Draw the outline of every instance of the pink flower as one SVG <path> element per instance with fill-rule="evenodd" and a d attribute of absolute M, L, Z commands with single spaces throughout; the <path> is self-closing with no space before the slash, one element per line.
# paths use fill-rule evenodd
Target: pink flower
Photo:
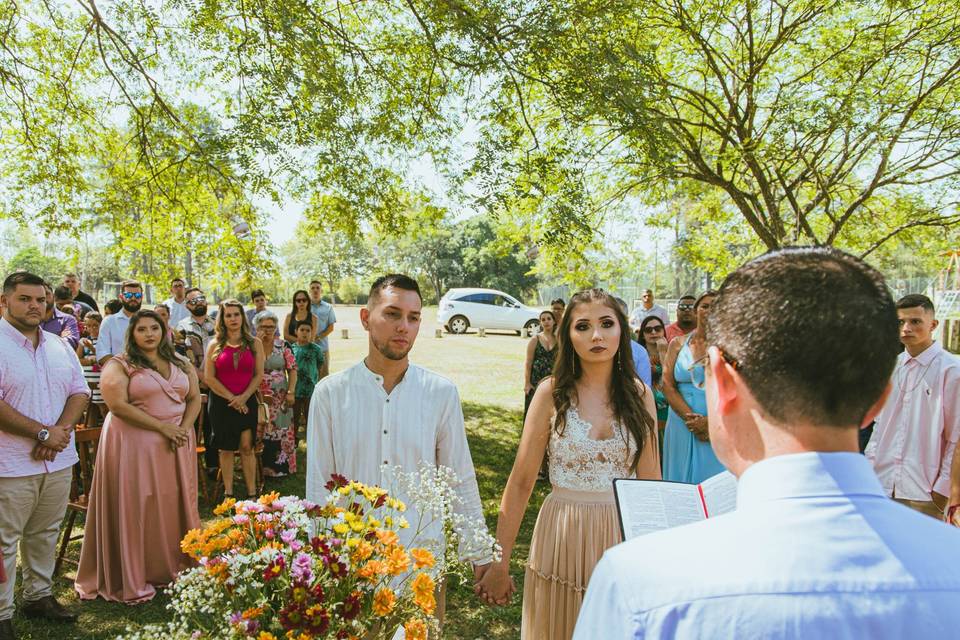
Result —
<path fill-rule="evenodd" d="M 244 525 L 248 524 L 250 520 L 249 515 L 245 514 L 238 514 L 233 517 L 234 523 L 238 525 Z"/>

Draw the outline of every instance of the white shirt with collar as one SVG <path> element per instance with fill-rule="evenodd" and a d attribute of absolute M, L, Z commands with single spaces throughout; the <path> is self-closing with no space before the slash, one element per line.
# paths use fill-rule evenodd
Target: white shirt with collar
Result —
<path fill-rule="evenodd" d="M 334 472 L 350 480 L 390 488 L 390 478 L 382 468 L 399 466 L 406 472 L 418 472 L 420 463 L 451 468 L 457 475 L 460 483 L 454 488 L 461 501 L 456 510 L 474 522 L 483 522 L 483 514 L 475 472 L 466 436 L 462 409 L 457 389 L 451 381 L 430 371 L 411 364 L 401 380 L 388 395 L 383 387 L 383 378 L 371 371 L 362 363 L 327 377 L 316 385 L 310 405 L 307 434 L 307 469 L 306 498 L 316 502 L 323 502 L 328 493 L 324 486 Z M 410 502 L 405 516 L 412 526 L 401 533 L 401 540 L 406 543 L 416 527 L 417 513 Z M 426 533 L 432 539 L 442 540 L 443 532 L 436 527 Z M 461 558 L 475 561 L 488 559 L 467 557 L 461 545 Z"/>
<path fill-rule="evenodd" d="M 109 356 L 115 356 L 124 353 L 126 332 L 131 318 L 122 310 L 103 318 L 96 346 L 96 355 L 98 362 Z"/>
<path fill-rule="evenodd" d="M 937 341 L 914 358 L 905 351 L 898 357 L 892 379 L 893 387 L 886 404 L 877 418 L 871 438 L 865 452 L 889 497 L 931 502 L 931 491 L 950 496 L 950 469 L 954 450 L 960 437 L 960 358 L 945 351 Z"/>
<path fill-rule="evenodd" d="M 669 314 L 666 308 L 654 303 L 651 308 L 647 309 L 641 304 L 636 307 L 631 314 L 629 320 L 629 324 L 634 330 L 639 329 L 643 321 L 650 316 L 655 316 L 661 319 L 665 326 L 669 324 Z"/>
<path fill-rule="evenodd" d="M 178 302 L 172 297 L 163 302 L 169 309 L 170 317 L 170 321 L 169 323 L 171 328 L 176 328 L 182 320 L 191 316 L 190 312 L 184 303 Z"/>

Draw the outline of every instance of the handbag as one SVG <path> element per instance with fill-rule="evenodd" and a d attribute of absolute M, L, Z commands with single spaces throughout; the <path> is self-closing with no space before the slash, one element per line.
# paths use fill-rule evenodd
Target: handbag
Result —
<path fill-rule="evenodd" d="M 257 390 L 256 394 L 258 417 L 258 424 L 265 424 L 270 422 L 270 407 L 265 398 L 263 393 Z"/>

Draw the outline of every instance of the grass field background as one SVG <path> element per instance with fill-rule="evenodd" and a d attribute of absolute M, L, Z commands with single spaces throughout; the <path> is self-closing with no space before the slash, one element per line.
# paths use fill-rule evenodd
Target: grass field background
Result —
<path fill-rule="evenodd" d="M 411 353 L 411 361 L 448 377 L 457 384 L 463 402 L 467 430 L 488 525 L 494 531 L 500 496 L 513 463 L 522 422 L 522 372 L 526 340 L 509 333 L 489 334 L 482 338 L 473 333 L 457 336 L 444 333 L 442 338 L 435 338 L 436 307 L 425 309 L 420 335 Z M 519 638 L 523 567 L 536 515 L 549 488 L 539 482 L 526 514 L 512 559 L 512 571 L 519 590 L 510 606 L 491 608 L 481 604 L 473 595 L 472 585 L 453 582 L 448 586 L 445 638 L 457 640 L 503 640 Z M 60 576 L 55 585 L 57 598 L 81 615 L 77 625 L 58 625 L 29 621 L 16 615 L 14 621 L 20 638 L 26 640 L 109 639 L 123 633 L 128 626 L 167 620 L 170 614 L 165 608 L 167 600 L 162 594 L 150 603 L 136 606 L 109 603 L 99 600 L 80 604 L 69 581 Z M 359 320 L 359 308 L 337 306 L 336 311 L 338 321 L 331 339 L 332 371 L 338 371 L 361 361 L 367 350 L 367 338 Z M 306 451 L 301 446 L 298 463 L 299 475 L 267 484 L 267 490 L 277 490 L 284 494 L 304 495 Z M 272 307 L 282 321 L 289 308 Z M 201 517 L 211 517 L 210 506 L 201 504 Z M 80 545 L 79 541 L 71 546 L 71 556 L 78 557 Z M 342 329 L 347 329 L 349 338 L 343 340 Z"/>

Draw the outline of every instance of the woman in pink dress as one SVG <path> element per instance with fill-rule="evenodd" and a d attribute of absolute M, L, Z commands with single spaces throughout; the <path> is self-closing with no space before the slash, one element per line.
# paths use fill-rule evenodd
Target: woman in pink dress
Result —
<path fill-rule="evenodd" d="M 164 339 L 166 326 L 156 311 L 140 310 L 132 317 L 127 330 L 125 353 L 112 359 L 104 366 L 100 384 L 104 401 L 110 411 L 105 420 L 98 449 L 75 588 L 82 599 L 103 599 L 131 604 L 149 601 L 156 593 L 155 587 L 168 585 L 178 573 L 191 565 L 180 549 L 180 541 L 191 528 L 198 528 L 196 444 L 193 426 L 201 405 L 197 375 L 190 363 L 174 352 L 171 343 Z"/>

